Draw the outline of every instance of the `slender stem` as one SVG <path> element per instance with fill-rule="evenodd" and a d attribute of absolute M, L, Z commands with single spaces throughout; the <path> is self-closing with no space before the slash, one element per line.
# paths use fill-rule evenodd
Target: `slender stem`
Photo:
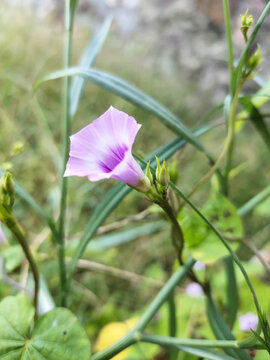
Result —
<path fill-rule="evenodd" d="M 168 304 L 169 324 L 169 336 L 173 338 L 175 338 L 177 333 L 177 324 L 176 311 L 176 307 L 174 295 L 174 291 L 173 291 L 170 296 L 168 300 Z M 173 350 L 175 349 L 170 349 L 169 356 L 169 360 L 176 360 L 177 358 L 177 351 Z"/>
<path fill-rule="evenodd" d="M 199 181 L 188 195 L 188 198 L 192 197 L 193 194 L 212 176 L 216 171 L 222 162 L 226 155 L 228 151 L 233 140 L 234 135 L 234 131 L 235 117 L 237 107 L 238 99 L 242 86 L 241 84 L 237 89 L 234 96 L 232 101 L 230 113 L 228 121 L 228 132 L 223 149 L 218 159 L 214 165 L 206 175 L 201 179 Z"/>
<path fill-rule="evenodd" d="M 234 67 L 234 63 L 233 50 L 231 32 L 230 16 L 229 1 L 227 0 L 223 0 L 223 7 L 225 24 L 226 34 L 228 53 L 228 63 L 230 78 L 230 92 L 232 95 L 233 91 L 233 85 Z"/>
<path fill-rule="evenodd" d="M 178 187 L 177 187 L 171 182 L 170 181 L 170 185 L 173 190 L 193 209 L 213 231 L 221 241 L 231 255 L 234 261 L 237 265 L 242 273 L 249 288 L 252 295 L 253 300 L 258 314 L 260 316 L 261 312 L 259 304 L 258 299 L 253 286 L 244 267 L 238 257 L 232 249 L 231 247 L 216 228 L 197 208 L 181 191 Z"/>
<path fill-rule="evenodd" d="M 205 347 L 209 348 L 250 348 L 251 344 L 240 346 L 237 340 L 212 340 L 190 339 L 181 339 L 173 337 L 170 337 L 155 335 L 142 334 L 140 337 L 140 341 L 166 346 L 170 346 L 174 347 L 179 346 Z M 251 348 L 262 348 L 261 344 L 254 344 Z"/>
<path fill-rule="evenodd" d="M 192 267 L 195 262 L 194 258 L 190 258 L 183 266 L 176 271 L 160 291 L 146 310 L 139 320 L 135 327 L 131 330 L 122 338 L 107 348 L 96 354 L 91 357 L 92 360 L 108 360 L 121 351 L 136 342 L 140 340 L 140 332 L 142 332 L 154 316 L 163 303 L 167 300 L 174 289 L 183 279 Z"/>
<path fill-rule="evenodd" d="M 26 257 L 28 261 L 33 275 L 34 281 L 34 299 L 33 301 L 35 309 L 35 319 L 37 319 L 38 311 L 38 302 L 39 280 L 39 275 L 38 268 L 35 261 L 27 242 L 24 232 L 18 224 L 15 218 L 6 210 L 4 206 L 0 204 L 0 220 L 6 225 L 16 238 L 21 246 Z"/>
<path fill-rule="evenodd" d="M 67 177 L 62 176 L 60 206 L 59 225 L 59 241 L 57 245 L 59 267 L 60 283 L 60 301 L 62 306 L 66 306 L 66 288 L 67 284 L 66 277 L 65 250 L 64 240 L 65 238 L 65 220 L 66 210 L 67 188 Z M 71 130 L 71 121 L 69 112 L 70 100 L 69 96 L 70 86 L 70 77 L 63 77 L 63 96 L 62 100 L 63 108 L 63 119 L 62 123 L 63 125 L 62 152 L 63 162 L 62 175 L 64 174 L 65 169 L 69 153 L 69 138 Z M 64 69 L 70 68 L 71 62 L 72 28 L 72 24 L 70 10 L 70 0 L 66 0 L 65 7 L 65 34 L 64 59 Z"/>

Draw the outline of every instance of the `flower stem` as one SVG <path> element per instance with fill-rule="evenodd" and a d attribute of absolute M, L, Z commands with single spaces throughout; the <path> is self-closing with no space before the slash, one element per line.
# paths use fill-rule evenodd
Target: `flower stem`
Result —
<path fill-rule="evenodd" d="M 65 246 L 64 242 L 65 236 L 65 220 L 66 210 L 67 188 L 67 177 L 62 176 L 60 206 L 59 225 L 59 240 L 57 246 L 59 267 L 60 285 L 60 298 L 61 306 L 66 306 L 66 301 L 67 289 L 65 255 Z M 63 138 L 62 143 L 62 154 L 63 162 L 62 175 L 64 174 L 65 169 L 69 153 L 69 138 L 71 130 L 71 120 L 69 111 L 70 101 L 69 93 L 70 89 L 70 77 L 64 77 L 63 82 L 63 92 L 62 96 L 63 114 L 63 127 L 62 134 Z M 70 12 L 70 0 L 66 0 L 65 7 L 65 29 L 64 62 L 64 69 L 70 68 L 71 62 L 72 28 L 72 16 Z"/>
<path fill-rule="evenodd" d="M 230 78 L 230 93 L 234 92 L 233 91 L 233 79 L 234 73 L 233 54 L 233 50 L 231 32 L 230 17 L 230 13 L 229 4 L 228 0 L 223 0 L 223 7 L 225 24 L 226 34 L 228 53 L 228 63 Z"/>
<path fill-rule="evenodd" d="M 1 203 L 0 205 L 0 218 L 1 222 L 5 223 L 5 224 L 17 239 L 28 261 L 33 275 L 34 281 L 34 297 L 33 301 L 35 309 L 35 319 L 37 319 L 38 311 L 38 302 L 39 280 L 39 275 L 38 268 L 35 261 L 27 242 L 25 235 L 23 231 L 12 214 L 11 215 Z"/>

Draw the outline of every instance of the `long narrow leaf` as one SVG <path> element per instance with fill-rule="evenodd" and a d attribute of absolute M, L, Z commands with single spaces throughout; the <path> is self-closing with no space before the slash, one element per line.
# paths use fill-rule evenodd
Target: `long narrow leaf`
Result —
<path fill-rule="evenodd" d="M 103 71 L 91 69 L 85 69 L 77 67 L 56 71 L 45 76 L 37 82 L 36 87 L 46 81 L 61 78 L 65 76 L 79 76 L 92 82 L 112 92 L 128 101 L 157 116 L 164 124 L 178 135 L 182 137 L 192 144 L 198 149 L 206 154 L 210 159 L 211 157 L 203 146 L 192 132 L 192 131 L 187 128 L 175 114 L 148 95 L 134 86 L 119 78 Z"/>
<path fill-rule="evenodd" d="M 253 197 L 238 209 L 238 214 L 242 217 L 246 215 L 246 214 L 250 212 L 257 206 L 270 196 L 270 186 L 268 186 L 256 195 Z"/>
<path fill-rule="evenodd" d="M 209 293 L 207 297 L 207 307 L 206 305 L 208 320 L 209 318 L 210 325 L 217 339 L 222 340 L 235 340 L 234 336 L 233 335 L 221 316 L 214 302 L 210 293 Z M 236 358 L 236 359 L 247 360 L 251 360 L 250 356 L 244 350 L 238 349 L 224 348 L 224 350 L 227 354 Z"/>
<path fill-rule="evenodd" d="M 226 278 L 227 306 L 226 305 L 227 311 L 227 322 L 231 329 L 232 329 L 236 319 L 239 303 L 239 299 L 238 290 L 235 271 L 234 264 L 232 258 L 229 256 L 224 259 L 225 267 Z"/>
<path fill-rule="evenodd" d="M 156 221 L 145 224 L 144 225 L 136 226 L 130 229 L 122 231 L 118 231 L 111 234 L 100 236 L 98 238 L 94 238 L 87 246 L 84 252 L 85 255 L 90 254 L 94 252 L 106 250 L 135 240 L 139 237 L 148 235 L 153 234 L 162 230 L 166 227 L 166 222 L 159 220 L 161 221 Z M 73 239 L 66 244 L 66 254 L 69 256 L 73 256 L 74 252 L 78 245 L 79 239 Z"/>
<path fill-rule="evenodd" d="M 112 18 L 108 17 L 104 22 L 100 29 L 94 37 L 86 48 L 80 60 L 79 66 L 85 68 L 89 68 L 93 66 L 99 53 L 108 34 L 110 27 Z M 73 117 L 76 113 L 81 95 L 85 86 L 86 80 L 81 77 L 75 77 L 71 83 L 70 96 L 70 116 Z"/>
<path fill-rule="evenodd" d="M 84 232 L 74 255 L 71 262 L 69 270 L 69 282 L 76 267 L 77 262 L 82 255 L 88 243 L 96 232 L 98 228 L 122 200 L 126 195 L 133 190 L 124 183 L 119 182 L 107 193 L 103 200 L 95 209 L 88 223 L 85 228 Z M 146 161 L 150 160 L 153 164 L 155 160 L 155 155 L 159 157 L 160 161 L 167 159 L 188 142 L 180 138 L 177 138 L 164 146 L 158 149 L 147 157 Z M 211 126 L 206 126 L 194 132 L 194 136 L 198 136 L 203 133 L 212 128 Z"/>

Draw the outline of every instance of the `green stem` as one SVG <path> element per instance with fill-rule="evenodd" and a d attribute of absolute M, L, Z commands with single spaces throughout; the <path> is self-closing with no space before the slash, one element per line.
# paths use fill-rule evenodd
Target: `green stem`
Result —
<path fill-rule="evenodd" d="M 255 291 L 246 271 L 238 257 L 232 249 L 228 243 L 219 232 L 212 224 L 197 208 L 181 191 L 178 187 L 177 187 L 171 182 L 170 181 L 170 185 L 173 190 L 193 209 L 213 231 L 221 241 L 231 255 L 234 261 L 237 265 L 242 273 L 249 288 L 252 295 L 253 300 L 258 314 L 260 316 L 261 312 L 258 300 Z"/>
<path fill-rule="evenodd" d="M 170 337 L 155 335 L 142 334 L 140 337 L 140 341 L 159 345 L 164 346 L 173 346 L 171 347 L 182 346 L 202 347 L 211 348 L 237 348 L 235 349 L 244 348 L 251 348 L 250 344 L 246 345 L 240 346 L 239 342 L 235 340 L 212 340 L 190 339 L 181 339 L 173 337 Z M 254 344 L 252 348 L 264 348 L 259 344 Z"/>
<path fill-rule="evenodd" d="M 146 310 L 132 330 L 131 330 L 122 338 L 107 348 L 96 354 L 91 357 L 91 360 L 108 360 L 115 355 L 129 346 L 140 340 L 140 332 L 142 332 L 154 316 L 163 303 L 168 299 L 174 289 L 183 279 L 192 267 L 195 262 L 194 258 L 190 258 L 186 263 L 186 264 L 179 268 L 172 276 L 160 291 L 152 302 Z"/>
<path fill-rule="evenodd" d="M 230 151 L 232 142 L 234 137 L 234 133 L 235 117 L 239 95 L 242 88 L 242 84 L 237 88 L 231 104 L 231 107 L 228 122 L 228 132 L 227 137 L 226 137 L 224 146 L 220 155 L 213 167 L 210 170 L 203 178 L 201 178 L 188 195 L 188 198 L 192 197 L 195 192 L 215 173 L 227 154 L 228 151 Z M 227 181 L 225 181 L 226 185 Z"/>
<path fill-rule="evenodd" d="M 67 177 L 63 177 L 69 153 L 69 138 L 71 131 L 71 120 L 69 112 L 70 100 L 69 94 L 70 88 L 70 77 L 64 77 L 63 82 L 63 98 L 62 102 L 63 106 L 63 122 L 62 120 L 63 128 L 62 152 L 63 164 L 62 172 L 61 193 L 60 204 L 59 227 L 59 240 L 57 246 L 59 267 L 60 285 L 60 298 L 61 306 L 66 306 L 66 296 L 67 290 L 65 255 L 65 246 L 64 242 L 65 236 L 65 218 L 66 212 L 67 190 Z M 64 57 L 64 69 L 70 68 L 71 62 L 72 28 L 72 15 L 70 12 L 70 0 L 66 0 L 65 7 L 65 34 Z"/>
<path fill-rule="evenodd" d="M 174 291 L 173 291 L 168 299 L 168 304 L 169 324 L 169 336 L 173 338 L 175 338 L 177 333 L 177 323 L 176 310 L 176 306 L 174 296 Z M 171 349 L 169 353 L 169 360 L 173 360 L 177 359 L 177 351 L 176 351 L 173 349 Z"/>
<path fill-rule="evenodd" d="M 28 261 L 33 275 L 34 281 L 34 297 L 33 301 L 35 309 L 35 319 L 37 319 L 38 311 L 38 302 L 39 280 L 39 275 L 38 268 L 35 261 L 33 256 L 29 247 L 23 231 L 17 223 L 15 218 L 6 210 L 4 206 L 0 204 L 0 219 L 9 229 L 17 239 Z"/>
<path fill-rule="evenodd" d="M 232 95 L 233 91 L 233 87 L 234 67 L 234 63 L 233 50 L 231 33 L 230 14 L 229 4 L 228 0 L 223 0 L 223 5 L 224 17 L 226 33 L 227 44 L 228 52 L 228 63 L 230 78 L 230 92 Z"/>

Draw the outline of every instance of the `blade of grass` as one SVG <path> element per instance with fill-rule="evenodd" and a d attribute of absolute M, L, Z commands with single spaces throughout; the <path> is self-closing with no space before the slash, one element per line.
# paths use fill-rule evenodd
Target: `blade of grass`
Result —
<path fill-rule="evenodd" d="M 227 301 L 226 309 L 227 311 L 227 322 L 230 328 L 232 329 L 236 319 L 239 303 L 239 299 L 238 290 L 234 265 L 232 258 L 228 256 L 224 260 L 226 276 L 226 289 L 227 297 L 226 295 Z"/>
<path fill-rule="evenodd" d="M 100 29 L 96 34 L 84 51 L 79 63 L 79 67 L 88 68 L 93 66 L 107 36 L 111 25 L 112 18 L 108 17 L 104 22 Z M 72 81 L 70 91 L 70 107 L 69 109 L 71 118 L 75 116 L 78 106 L 83 90 L 85 86 L 86 80 L 81 77 L 75 77 Z"/>
<path fill-rule="evenodd" d="M 261 203 L 270 196 L 270 186 L 268 186 L 260 192 L 253 197 L 238 209 L 238 214 L 242 217 L 249 213 L 250 212 L 258 205 Z"/>
<path fill-rule="evenodd" d="M 112 92 L 128 101 L 153 114 L 159 118 L 165 125 L 177 134 L 185 139 L 192 144 L 199 150 L 206 154 L 212 161 L 211 157 L 203 146 L 198 140 L 191 130 L 187 128 L 175 114 L 148 95 L 134 86 L 123 80 L 115 76 L 100 70 L 94 69 L 84 69 L 77 67 L 72 67 L 72 68 L 56 71 L 44 76 L 37 82 L 36 87 L 42 83 L 47 81 L 64 77 L 75 76 L 79 76 L 92 82 Z"/>
<path fill-rule="evenodd" d="M 127 230 L 114 232 L 107 235 L 99 236 L 98 238 L 94 238 L 87 246 L 84 251 L 84 255 L 91 255 L 93 252 L 102 251 L 133 241 L 142 236 L 153 234 L 162 230 L 166 227 L 166 222 L 159 220 L 161 221 L 156 221 L 139 226 L 137 226 Z M 67 256 L 73 256 L 74 252 L 78 245 L 80 239 L 71 239 L 67 244 L 66 248 L 66 252 Z"/>

